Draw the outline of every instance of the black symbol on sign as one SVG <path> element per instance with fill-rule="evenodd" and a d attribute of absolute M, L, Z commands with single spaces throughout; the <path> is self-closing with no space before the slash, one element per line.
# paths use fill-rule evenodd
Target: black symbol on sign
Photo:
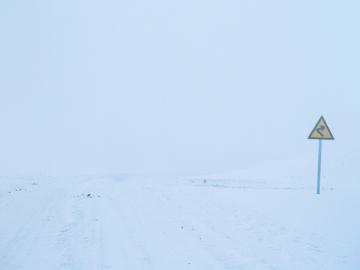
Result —
<path fill-rule="evenodd" d="M 325 129 L 326 127 L 323 125 L 320 126 L 320 127 L 316 129 L 317 133 L 319 133 L 321 137 L 324 137 L 324 134 L 322 133 Z"/>

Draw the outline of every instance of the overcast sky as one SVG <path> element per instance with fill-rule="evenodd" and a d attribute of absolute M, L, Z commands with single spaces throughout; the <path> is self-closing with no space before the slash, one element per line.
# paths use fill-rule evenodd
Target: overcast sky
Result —
<path fill-rule="evenodd" d="M 210 172 L 238 169 L 269 160 L 284 159 L 300 155 L 316 154 L 316 144 L 306 139 L 320 115 L 324 115 L 337 140 L 327 143 L 327 152 L 335 156 L 360 149 L 360 34 L 360 1 L 266 0 L 230 1 L 226 0 L 186 0 L 176 1 L 154 0 L 111 1 L 107 0 L 13 0 L 0 2 L 0 171 L 53 173 L 72 172 Z"/>

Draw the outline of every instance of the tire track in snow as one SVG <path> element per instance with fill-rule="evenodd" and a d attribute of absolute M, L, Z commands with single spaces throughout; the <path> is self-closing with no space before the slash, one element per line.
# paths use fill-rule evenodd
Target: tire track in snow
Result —
<path fill-rule="evenodd" d="M 7 270 L 24 269 L 28 269 L 24 265 L 26 261 L 32 254 L 33 248 L 40 239 L 40 238 L 44 238 L 43 230 L 46 226 L 48 222 L 48 217 L 54 212 L 55 206 L 60 203 L 54 197 L 48 198 L 41 198 L 47 202 L 39 204 L 43 207 L 38 210 L 26 220 L 21 220 L 22 223 L 3 247 L 1 251 L 0 264 L 0 269 Z M 38 204 L 35 208 L 39 206 Z"/>

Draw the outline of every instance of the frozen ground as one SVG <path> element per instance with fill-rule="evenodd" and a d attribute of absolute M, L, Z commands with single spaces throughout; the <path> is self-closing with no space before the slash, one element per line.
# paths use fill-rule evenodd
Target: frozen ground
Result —
<path fill-rule="evenodd" d="M 202 270 L 242 269 L 247 270 L 322 270 L 360 270 L 360 190 L 356 176 L 341 179 L 324 175 L 324 188 L 321 196 L 315 196 L 314 173 L 305 169 L 311 163 L 292 161 L 260 165 L 246 171 L 198 177 L 114 177 L 110 176 L 61 178 L 33 177 L 0 177 L 0 270 L 104 269 L 123 270 L 183 270 L 187 269 Z"/>

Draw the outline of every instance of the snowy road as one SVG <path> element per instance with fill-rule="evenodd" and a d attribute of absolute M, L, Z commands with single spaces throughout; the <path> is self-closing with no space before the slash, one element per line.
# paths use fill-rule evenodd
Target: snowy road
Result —
<path fill-rule="evenodd" d="M 67 179 L 1 179 L 3 184 L 0 190 L 0 270 L 7 270 L 95 269 L 138 270 L 171 270 L 260 269 L 306 270 L 360 269 L 360 220 L 354 213 L 360 205 L 355 192 L 337 192 L 332 189 L 317 198 L 310 189 L 255 188 L 229 185 L 225 182 L 221 185 L 201 181 L 195 182 L 184 179 L 89 177 Z"/>

